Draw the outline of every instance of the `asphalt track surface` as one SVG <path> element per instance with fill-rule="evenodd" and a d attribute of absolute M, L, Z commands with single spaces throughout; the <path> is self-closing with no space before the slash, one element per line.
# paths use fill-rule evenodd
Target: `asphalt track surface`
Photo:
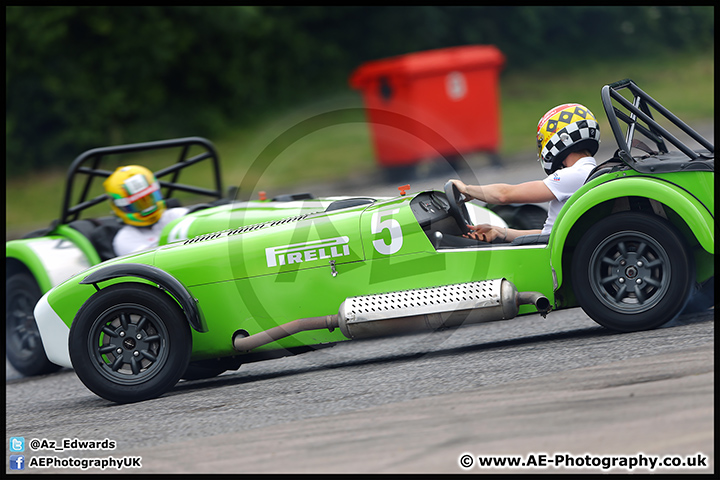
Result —
<path fill-rule="evenodd" d="M 212 379 L 181 383 L 160 398 L 129 405 L 115 405 L 92 394 L 69 369 L 44 377 L 23 378 L 6 365 L 6 473 L 19 473 L 9 468 L 10 437 L 25 437 L 25 466 L 35 458 L 79 459 L 140 457 L 141 468 L 118 470 L 123 473 L 549 473 L 562 472 L 595 473 L 714 473 L 714 310 L 681 317 L 668 326 L 651 331 L 617 334 L 599 327 L 578 308 L 551 313 L 545 320 L 536 314 L 508 320 L 425 334 L 342 343 L 298 356 L 245 365 Z M 464 173 L 465 181 L 522 181 L 539 178 L 539 166 L 509 163 L 503 169 L 479 168 Z M 112 451 L 30 449 L 32 439 L 55 441 L 112 439 L 117 445 Z M 480 468 L 479 461 L 513 457 L 525 462 L 525 467 Z M 394 186 L 378 185 L 373 190 L 352 180 L 345 187 L 344 195 L 359 185 L 366 195 L 394 195 Z M 29 468 L 25 471 L 62 473 L 101 472 L 99 468 Z M 416 181 L 411 189 L 441 188 L 446 177 Z M 648 468 L 650 458 L 683 461 L 679 466 Z M 603 469 L 604 459 L 614 459 L 619 467 Z M 319 187 L 315 194 L 339 194 Z M 703 464 L 707 467 L 691 469 L 686 463 Z M 629 462 L 647 462 L 628 469 Z"/>
<path fill-rule="evenodd" d="M 630 458 L 704 455 L 707 468 L 655 468 L 654 472 L 710 473 L 714 471 L 714 310 L 677 319 L 672 326 L 644 332 L 613 334 L 595 324 L 579 308 L 551 313 L 545 320 L 537 315 L 425 334 L 343 343 L 297 356 L 250 364 L 212 379 L 181 383 L 160 398 L 129 405 L 115 405 L 89 392 L 69 369 L 43 377 L 9 380 L 6 386 L 6 435 L 26 438 L 26 462 L 35 457 L 80 458 L 141 457 L 141 469 L 123 469 L 123 473 L 352 473 L 558 472 L 603 473 L 602 467 L 566 469 L 549 466 L 492 470 L 474 465 L 467 470 L 460 465 L 460 456 L 518 455 L 528 462 L 531 454 L 553 458 L 557 455 Z M 97 451 L 29 451 L 30 440 L 115 440 L 115 450 Z M 614 468 L 609 473 L 650 472 L 649 467 L 632 469 Z M 78 469 L 32 469 L 36 472 L 82 472 Z"/>

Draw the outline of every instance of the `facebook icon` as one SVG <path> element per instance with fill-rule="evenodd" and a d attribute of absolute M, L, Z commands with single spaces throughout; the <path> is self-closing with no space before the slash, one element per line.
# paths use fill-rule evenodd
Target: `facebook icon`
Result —
<path fill-rule="evenodd" d="M 13 470 L 24 470 L 24 455 L 11 455 L 10 458 L 10 469 Z"/>

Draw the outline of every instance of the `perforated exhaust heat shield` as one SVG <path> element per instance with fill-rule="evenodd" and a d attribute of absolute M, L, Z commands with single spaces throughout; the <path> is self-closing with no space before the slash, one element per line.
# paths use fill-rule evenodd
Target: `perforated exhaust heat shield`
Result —
<path fill-rule="evenodd" d="M 460 325 L 510 319 L 518 314 L 519 304 L 534 303 L 541 313 L 546 314 L 550 308 L 549 301 L 539 293 L 527 292 L 519 293 L 512 283 L 504 279 L 490 280 L 347 298 L 340 307 L 338 317 L 339 328 L 346 337 L 353 339 L 366 338 L 432 330 L 445 327 L 456 327 Z"/>

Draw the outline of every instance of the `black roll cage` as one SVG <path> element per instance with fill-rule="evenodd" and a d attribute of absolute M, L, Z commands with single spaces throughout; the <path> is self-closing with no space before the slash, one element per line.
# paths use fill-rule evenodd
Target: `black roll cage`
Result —
<path fill-rule="evenodd" d="M 58 223 L 65 224 L 78 219 L 81 211 L 103 202 L 109 197 L 104 193 L 93 198 L 87 199 L 93 182 L 96 177 L 106 178 L 114 172 L 99 168 L 101 160 L 108 156 L 154 150 L 181 148 L 177 162 L 170 166 L 159 170 L 153 173 L 164 190 L 162 196 L 166 199 L 172 198 L 173 192 L 180 191 L 212 197 L 219 200 L 223 198 L 223 191 L 218 154 L 213 144 L 207 139 L 200 137 L 187 137 L 174 139 L 96 148 L 84 152 L 75 159 L 68 170 L 66 186 L 61 213 Z M 208 159 L 212 161 L 214 172 L 214 189 L 210 189 L 184 184 L 178 182 L 180 170 Z M 85 174 L 86 178 L 77 203 L 71 206 L 76 175 Z M 187 159 L 191 147 L 195 145 L 203 148 L 204 152 Z M 169 175 L 173 176 L 168 180 L 160 180 Z"/>
<path fill-rule="evenodd" d="M 629 78 L 603 86 L 601 93 L 602 102 L 619 149 L 616 155 L 631 168 L 642 173 L 661 173 L 681 171 L 714 171 L 714 145 L 707 140 L 641 89 Z M 660 114 L 707 150 L 693 150 L 654 120 L 650 107 Z M 648 150 L 643 143 L 634 138 L 637 131 L 655 144 L 657 151 Z M 632 157 L 631 147 L 638 147 L 645 150 L 650 155 L 641 157 Z M 632 104 L 618 92 L 626 88 L 634 95 Z M 665 140 L 679 149 L 682 154 L 668 151 Z M 624 135 L 620 125 L 621 120 L 628 126 Z M 614 105 L 613 100 L 626 110 L 622 111 Z"/>

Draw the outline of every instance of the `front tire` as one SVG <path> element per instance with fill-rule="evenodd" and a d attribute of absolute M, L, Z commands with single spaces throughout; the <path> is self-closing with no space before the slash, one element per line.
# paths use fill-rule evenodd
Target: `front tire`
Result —
<path fill-rule="evenodd" d="M 119 403 L 136 402 L 160 396 L 175 385 L 187 368 L 190 358 L 192 341 L 189 326 L 181 309 L 169 295 L 150 285 L 135 283 L 121 283 L 104 288 L 95 294 L 80 308 L 71 327 L 69 339 L 70 357 L 76 373 L 87 388 L 103 398 Z"/>
<path fill-rule="evenodd" d="M 34 317 L 33 309 L 42 295 L 36 280 L 28 273 L 22 272 L 11 275 L 6 282 L 6 356 L 11 365 L 20 373 L 26 376 L 31 376 L 51 373 L 60 369 L 61 367 L 49 361 L 45 353 L 38 327 Z"/>
<path fill-rule="evenodd" d="M 675 227 L 663 218 L 635 212 L 624 212 L 607 217 L 593 225 L 582 237 L 573 256 L 572 277 L 575 294 L 583 310 L 599 324 L 613 330 L 628 332 L 656 328 L 670 321 L 682 311 L 691 292 L 694 280 L 694 263 L 686 243 Z"/>

